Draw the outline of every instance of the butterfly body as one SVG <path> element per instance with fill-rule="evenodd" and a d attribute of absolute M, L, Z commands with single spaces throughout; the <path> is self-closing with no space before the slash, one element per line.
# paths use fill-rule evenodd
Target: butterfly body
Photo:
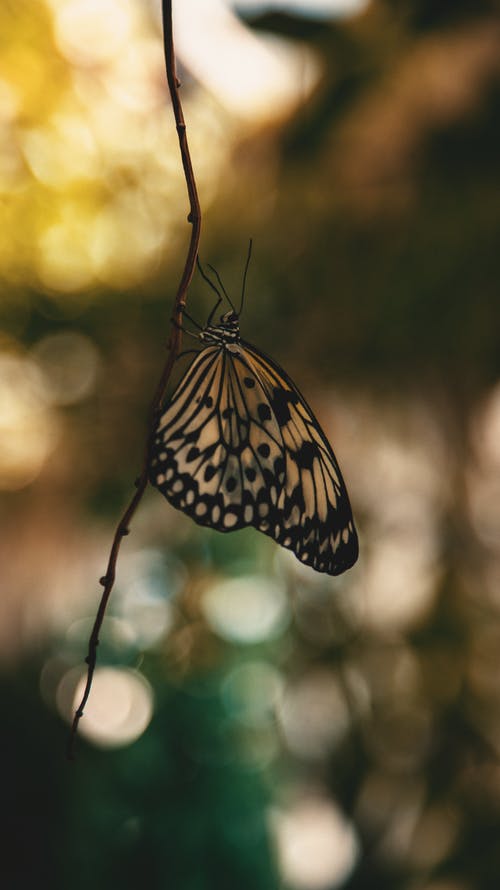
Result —
<path fill-rule="evenodd" d="M 198 336 L 203 346 L 187 369 L 161 415 L 153 441 L 150 464 L 150 480 L 174 506 L 189 515 L 196 523 L 224 532 L 253 526 L 293 552 L 303 563 L 334 576 L 353 566 L 358 554 L 358 543 L 347 492 L 335 456 L 313 413 L 291 380 L 275 362 L 255 347 L 240 338 L 238 314 L 228 311 L 217 324 L 208 323 Z"/>

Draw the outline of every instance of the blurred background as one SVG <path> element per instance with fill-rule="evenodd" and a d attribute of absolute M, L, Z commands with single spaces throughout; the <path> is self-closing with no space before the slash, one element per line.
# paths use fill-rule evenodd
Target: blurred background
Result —
<path fill-rule="evenodd" d="M 186 192 L 166 86 L 159 0 L 3 0 L 0 10 L 0 516 L 0 679 L 3 816 L 2 886 L 22 890 L 36 884 L 55 890 L 143 886 L 179 890 L 318 890 L 376 888 L 391 890 L 485 890 L 497 887 L 500 867 L 500 368 L 498 301 L 500 178 L 500 22 L 496 0 L 273 0 L 235 3 L 212 0 L 174 1 L 179 74 L 188 133 L 204 216 L 201 259 L 216 266 L 230 292 L 238 295 L 249 237 L 254 239 L 242 334 L 281 363 L 311 402 L 334 446 L 349 489 L 362 544 L 359 563 L 339 579 L 317 574 L 253 529 L 225 536 L 199 528 L 150 489 L 122 546 L 116 585 L 102 635 L 95 685 L 81 728 L 76 764 L 65 762 L 65 743 L 113 531 L 141 464 L 148 406 L 164 360 L 170 313 L 189 238 Z M 203 323 L 214 297 L 198 277 L 190 290 L 190 312 Z"/>

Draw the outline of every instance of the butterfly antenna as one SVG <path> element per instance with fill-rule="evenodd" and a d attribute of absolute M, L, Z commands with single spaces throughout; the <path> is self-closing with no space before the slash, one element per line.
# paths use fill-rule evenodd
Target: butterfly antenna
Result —
<path fill-rule="evenodd" d="M 252 245 L 253 243 L 252 238 L 250 238 L 246 262 L 243 276 L 242 285 L 241 299 L 238 314 L 239 317 L 243 309 L 245 292 L 247 275 L 248 270 L 250 262 L 252 251 Z"/>
<path fill-rule="evenodd" d="M 203 279 L 216 294 L 218 299 L 211 311 L 206 324 L 208 326 L 210 325 L 213 319 L 215 313 L 218 307 L 222 301 L 222 297 L 218 289 L 204 271 L 200 261 L 198 255 L 197 255 L 196 259 L 198 270 Z"/>
<path fill-rule="evenodd" d="M 215 268 L 209 264 L 207 264 L 208 267 L 215 276 L 220 287 L 224 295 L 232 309 L 236 315 L 236 309 L 231 299 L 225 289 L 219 274 Z"/>
<path fill-rule="evenodd" d="M 216 294 L 220 301 L 223 299 L 218 289 L 207 275 L 204 270 L 199 259 L 197 255 L 196 260 L 198 270 L 203 279 Z"/>

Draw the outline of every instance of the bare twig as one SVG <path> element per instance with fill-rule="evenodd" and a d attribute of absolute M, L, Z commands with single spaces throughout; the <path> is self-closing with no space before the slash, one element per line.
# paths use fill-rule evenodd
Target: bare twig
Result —
<path fill-rule="evenodd" d="M 136 490 L 117 526 L 113 539 L 105 575 L 99 580 L 104 589 L 102 594 L 88 646 L 86 684 L 80 704 L 75 713 L 68 742 L 68 758 L 73 759 L 75 742 L 79 723 L 90 694 L 96 663 L 100 632 L 115 579 L 117 560 L 122 540 L 129 532 L 129 524 L 143 496 L 148 483 L 149 458 L 162 398 L 181 345 L 182 332 L 181 328 L 183 311 L 186 304 L 186 294 L 194 272 L 201 230 L 201 213 L 187 139 L 185 123 L 179 93 L 180 82 L 177 78 L 172 23 L 172 0 L 162 0 L 163 30 L 167 80 L 174 114 L 190 207 L 188 219 L 192 226 L 189 247 L 183 271 L 174 302 L 167 356 L 150 409 L 147 440 L 141 472 L 135 483 Z"/>

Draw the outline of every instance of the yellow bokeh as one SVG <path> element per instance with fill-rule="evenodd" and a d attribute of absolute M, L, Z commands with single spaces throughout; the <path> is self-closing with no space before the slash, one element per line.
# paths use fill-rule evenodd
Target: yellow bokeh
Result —
<path fill-rule="evenodd" d="M 129 0 L 109 0 L 97 3 L 49 1 L 36 6 L 25 3 L 4 6 L 0 12 L 0 28 L 4 43 L 0 66 L 0 219 L 3 235 L 0 251 L 0 280 L 4 288 L 34 286 L 56 301 L 76 292 L 129 287 L 151 275 L 173 238 L 174 230 L 185 222 L 188 207 L 176 135 L 167 98 L 161 37 L 158 25 L 142 6 Z M 185 98 L 197 131 L 193 144 L 200 190 L 206 206 L 212 195 L 226 157 L 224 128 L 217 124 L 214 102 L 205 100 L 202 109 L 196 91 Z"/>

